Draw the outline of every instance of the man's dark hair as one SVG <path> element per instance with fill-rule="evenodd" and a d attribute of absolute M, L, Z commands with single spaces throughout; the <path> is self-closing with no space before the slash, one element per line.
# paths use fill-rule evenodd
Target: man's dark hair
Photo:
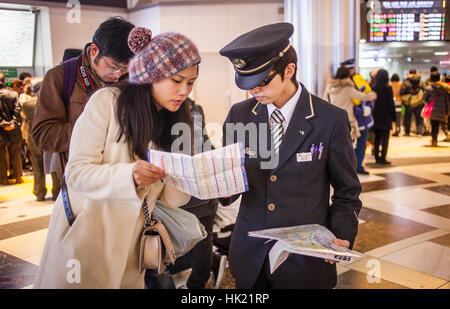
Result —
<path fill-rule="evenodd" d="M 134 25 L 123 18 L 119 16 L 115 16 L 108 19 L 100 25 L 94 34 L 92 42 L 97 45 L 101 56 L 107 56 L 120 63 L 128 62 L 129 60 L 134 54 L 129 48 L 127 42 L 129 33 L 134 27 Z"/>
<path fill-rule="evenodd" d="M 400 81 L 400 78 L 398 74 L 396 73 L 394 73 L 391 77 L 391 82 L 396 82 Z"/>
<path fill-rule="evenodd" d="M 27 72 L 23 72 L 19 75 L 19 79 L 23 81 L 26 77 L 32 77 L 31 73 Z"/>
<path fill-rule="evenodd" d="M 349 68 L 345 66 L 340 66 L 342 67 L 339 67 L 336 73 L 335 78 L 336 79 L 345 79 L 349 77 L 350 77 L 350 72 Z"/>
<path fill-rule="evenodd" d="M 438 68 L 436 66 L 432 66 L 430 69 L 430 72 L 433 73 L 434 72 L 438 72 Z"/>
<path fill-rule="evenodd" d="M 430 81 L 435 82 L 439 82 L 440 80 L 440 76 L 439 72 L 434 72 L 430 74 Z"/>
<path fill-rule="evenodd" d="M 280 74 L 283 81 L 284 79 L 284 73 L 286 68 L 290 63 L 294 63 L 295 65 L 295 71 L 291 79 L 294 84 L 298 86 L 298 82 L 296 78 L 297 68 L 297 64 L 298 60 L 297 55 L 295 49 L 291 46 L 286 52 L 283 57 L 276 61 L 274 65 L 274 71 Z"/>
<path fill-rule="evenodd" d="M 417 70 L 413 68 L 409 70 L 409 73 L 412 74 L 417 74 Z"/>

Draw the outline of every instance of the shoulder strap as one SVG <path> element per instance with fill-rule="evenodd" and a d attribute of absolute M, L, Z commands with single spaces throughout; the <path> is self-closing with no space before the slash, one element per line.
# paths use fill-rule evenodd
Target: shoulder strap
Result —
<path fill-rule="evenodd" d="M 77 63 L 80 59 L 81 61 L 81 56 L 78 57 L 69 59 L 63 62 L 64 68 L 64 78 L 63 89 L 61 95 L 66 109 L 66 111 L 69 104 L 69 100 L 72 93 L 77 76 Z"/>
<path fill-rule="evenodd" d="M 62 182 L 61 190 L 63 201 L 64 208 L 67 219 L 70 226 L 72 225 L 75 219 L 73 215 L 67 191 L 67 187 L 65 179 L 65 175 L 63 175 Z"/>

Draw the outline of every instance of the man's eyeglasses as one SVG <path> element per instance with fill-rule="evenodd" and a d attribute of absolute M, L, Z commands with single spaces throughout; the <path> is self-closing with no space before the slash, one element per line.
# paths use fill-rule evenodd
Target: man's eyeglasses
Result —
<path fill-rule="evenodd" d="M 279 72 L 275 72 L 271 74 L 264 79 L 261 83 L 256 86 L 261 87 L 267 86 L 278 73 Z"/>
<path fill-rule="evenodd" d="M 128 67 L 122 68 L 118 68 L 113 66 L 112 64 L 108 63 L 108 62 L 105 56 L 103 56 L 103 59 L 106 65 L 108 72 L 115 74 L 120 73 L 124 74 L 124 73 L 128 72 Z"/>

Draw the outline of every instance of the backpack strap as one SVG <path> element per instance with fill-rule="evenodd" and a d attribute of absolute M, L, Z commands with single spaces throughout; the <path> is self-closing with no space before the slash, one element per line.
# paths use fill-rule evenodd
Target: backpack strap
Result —
<path fill-rule="evenodd" d="M 90 77 L 88 73 L 82 64 L 83 60 L 83 55 L 73 58 L 67 60 L 63 62 L 64 66 L 64 78 L 63 89 L 61 95 L 67 112 L 67 109 L 70 101 L 70 97 L 73 91 L 77 76 L 79 75 L 83 86 L 88 96 L 95 90 Z"/>
<path fill-rule="evenodd" d="M 77 66 L 78 58 L 82 59 L 80 55 L 79 57 L 72 58 L 67 60 L 63 62 L 64 68 L 64 80 L 63 87 L 61 95 L 66 109 L 67 110 L 69 104 L 69 100 L 73 90 L 78 73 L 76 72 L 78 71 Z"/>
<path fill-rule="evenodd" d="M 67 191 L 67 185 L 65 179 L 65 174 L 64 174 L 62 179 L 62 183 L 61 190 L 63 200 L 63 204 L 65 212 L 69 225 L 72 226 L 72 225 L 75 220 L 71 207 L 70 202 Z"/>

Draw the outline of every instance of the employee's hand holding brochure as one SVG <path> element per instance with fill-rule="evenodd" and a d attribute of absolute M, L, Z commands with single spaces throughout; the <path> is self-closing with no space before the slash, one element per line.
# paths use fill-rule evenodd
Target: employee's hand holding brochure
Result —
<path fill-rule="evenodd" d="M 286 260 L 290 253 L 298 254 L 321 258 L 336 261 L 350 261 L 354 258 L 361 257 L 358 253 L 347 248 L 336 245 L 332 242 L 336 237 L 326 228 L 316 223 L 311 225 L 303 225 L 288 227 L 276 228 L 257 231 L 249 232 L 250 237 L 266 238 L 272 240 L 277 240 L 277 242 L 272 248 L 269 254 L 270 265 L 272 273 Z"/>

